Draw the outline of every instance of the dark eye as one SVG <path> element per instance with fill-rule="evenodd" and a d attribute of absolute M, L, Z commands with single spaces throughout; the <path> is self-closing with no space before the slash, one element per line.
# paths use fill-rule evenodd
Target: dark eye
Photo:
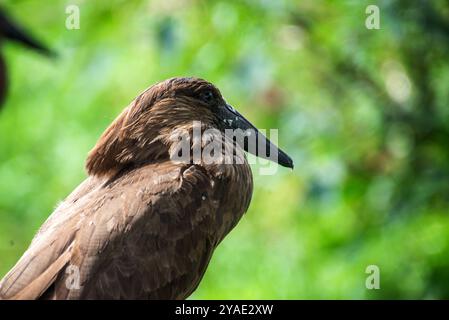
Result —
<path fill-rule="evenodd" d="M 200 93 L 200 98 L 207 103 L 209 103 L 213 101 L 214 97 L 214 93 L 212 91 L 208 90 Z"/>

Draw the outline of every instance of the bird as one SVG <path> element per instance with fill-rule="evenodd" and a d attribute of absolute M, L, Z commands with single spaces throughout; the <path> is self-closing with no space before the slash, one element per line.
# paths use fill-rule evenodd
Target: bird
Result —
<path fill-rule="evenodd" d="M 218 88 L 208 81 L 193 77 L 176 77 L 154 84 L 135 98 L 106 129 L 87 156 L 86 169 L 88 176 L 55 210 L 37 232 L 29 247 L 17 263 L 0 282 L 0 299 L 41 299 L 45 300 L 74 299 L 170 299 L 179 300 L 188 298 L 198 286 L 217 246 L 237 224 L 249 207 L 253 190 L 253 175 L 246 156 L 246 151 L 275 162 L 282 166 L 293 169 L 293 160 L 266 137 L 223 98 Z M 195 158 L 195 149 L 210 155 Z M 233 136 L 227 132 L 242 132 Z"/>
<path fill-rule="evenodd" d="M 55 53 L 39 41 L 32 36 L 26 31 L 14 20 L 10 17 L 4 9 L 0 8 L 0 45 L 7 41 L 11 41 L 19 43 L 33 50 L 50 57 L 54 57 Z M 0 51 L 0 107 L 5 99 L 8 86 L 8 81 L 6 63 Z"/>

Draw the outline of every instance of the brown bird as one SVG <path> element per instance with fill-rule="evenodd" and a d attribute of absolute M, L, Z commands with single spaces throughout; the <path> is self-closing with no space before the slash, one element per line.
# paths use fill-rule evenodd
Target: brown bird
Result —
<path fill-rule="evenodd" d="M 208 82 L 197 78 L 173 78 L 152 86 L 136 98 L 106 130 L 88 156 L 86 166 L 89 177 L 61 203 L 40 229 L 26 252 L 0 283 L 0 299 L 185 299 L 197 288 L 216 247 L 238 222 L 249 206 L 253 189 L 252 172 L 242 149 L 275 161 L 284 166 L 293 168 L 292 160 L 274 145 L 223 99 L 218 89 Z M 187 149 L 180 141 L 181 133 L 186 133 Z M 240 137 L 228 135 L 230 129 L 242 132 Z M 200 140 L 195 137 L 195 126 L 199 122 Z M 195 150 L 209 154 L 196 159 Z M 223 145 L 209 153 L 211 146 Z M 252 135 L 259 145 L 250 142 Z"/>
<path fill-rule="evenodd" d="M 48 56 L 54 56 L 54 53 L 46 47 L 40 42 L 34 38 L 27 32 L 22 28 L 19 25 L 16 21 L 12 20 L 4 10 L 0 8 L 0 45 L 7 40 L 16 42 L 41 53 Z M 5 98 L 8 85 L 7 76 L 7 71 L 5 62 L 0 51 L 0 107 Z"/>

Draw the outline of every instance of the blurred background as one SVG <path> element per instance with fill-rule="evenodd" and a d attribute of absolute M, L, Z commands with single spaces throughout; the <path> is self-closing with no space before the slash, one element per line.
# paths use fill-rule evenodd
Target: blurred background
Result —
<path fill-rule="evenodd" d="M 193 299 L 380 299 L 449 298 L 449 3 L 445 1 L 350 1 L 284 0 L 202 1 L 198 0 L 124 1 L 68 1 L 4 0 L 1 6 L 35 36 L 59 54 L 53 60 L 13 43 L 3 42 L 1 50 L 8 68 L 9 94 L 0 112 L 0 278 L 12 267 L 27 247 L 34 234 L 56 205 L 85 178 L 84 163 L 87 154 L 105 128 L 128 103 L 149 85 L 173 76 L 198 76 L 215 83 L 227 99 L 258 127 L 279 129 L 279 144 L 295 160 L 295 171 L 280 168 L 275 176 L 260 176 L 255 169 L 255 188 L 251 207 L 239 224 L 218 248 Z M 380 30 L 365 28 L 366 7 L 374 3 L 380 8 Z M 80 30 L 66 29 L 66 5 L 78 5 L 80 12 Z M 380 272 L 380 290 L 368 290 L 365 286 L 368 265 L 378 265 Z"/>

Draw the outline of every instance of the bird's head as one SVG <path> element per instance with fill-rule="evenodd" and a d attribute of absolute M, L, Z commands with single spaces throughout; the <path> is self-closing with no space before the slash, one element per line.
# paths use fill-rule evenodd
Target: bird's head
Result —
<path fill-rule="evenodd" d="M 173 133 L 180 130 L 185 130 L 191 133 L 196 122 L 201 124 L 201 130 L 209 128 L 226 135 L 230 132 L 239 132 L 242 139 L 237 136 L 232 137 L 236 143 L 246 151 L 256 155 L 276 162 L 285 167 L 293 168 L 293 163 L 290 157 L 272 143 L 236 110 L 225 101 L 220 92 L 214 85 L 204 80 L 196 78 L 172 78 L 154 85 L 149 88 L 136 98 L 118 117 L 103 134 L 97 144 L 89 154 L 86 165 L 89 175 L 104 175 L 117 172 L 129 166 L 137 166 L 169 156 L 173 141 Z"/>

